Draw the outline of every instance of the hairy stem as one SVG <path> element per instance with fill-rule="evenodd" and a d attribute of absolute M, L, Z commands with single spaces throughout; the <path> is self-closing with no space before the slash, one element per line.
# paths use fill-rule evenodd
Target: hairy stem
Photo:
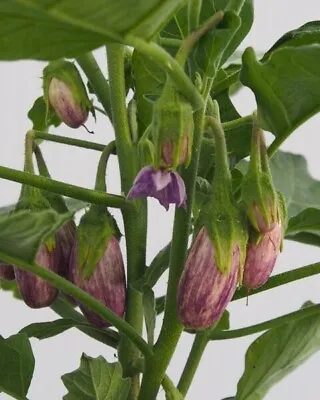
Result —
<path fill-rule="evenodd" d="M 204 123 L 204 114 L 205 104 L 203 107 L 197 110 L 194 115 L 195 128 L 194 132 L 193 157 L 190 165 L 183 175 L 186 185 L 188 200 L 188 208 L 186 212 L 180 208 L 176 209 L 174 223 L 169 266 L 169 275 L 165 310 L 163 323 L 158 340 L 154 348 L 154 357 L 146 357 L 146 371 L 143 378 L 139 400 L 151 400 L 156 399 L 158 390 L 174 352 L 182 332 L 183 328 L 178 318 L 176 304 L 176 294 L 186 255 L 190 228 L 192 204 L 194 195 L 196 175 L 199 161 L 200 147 Z"/>
<path fill-rule="evenodd" d="M 116 147 L 114 140 L 107 145 L 105 147 L 101 155 L 98 165 L 96 178 L 95 189 L 96 190 L 100 191 L 105 192 L 107 191 L 106 182 L 106 170 L 108 161 L 111 154 L 113 154 Z"/>
<path fill-rule="evenodd" d="M 89 326 L 85 318 L 70 305 L 67 300 L 62 298 L 59 296 L 50 307 L 50 308 L 60 316 L 65 319 L 70 319 L 76 321 L 75 328 L 83 333 L 96 340 L 113 348 L 117 348 L 119 337 L 118 333 L 110 329 L 99 329 Z"/>
<path fill-rule="evenodd" d="M 116 144 L 120 170 L 122 191 L 127 194 L 138 171 L 138 161 L 134 151 L 129 126 L 126 105 L 126 97 L 124 67 L 124 46 L 119 44 L 112 44 L 107 46 L 107 54 L 111 99 L 111 103 Z M 142 294 L 133 288 L 133 284 L 141 278 L 144 273 L 145 267 L 146 236 L 147 226 L 147 209 L 145 200 L 139 200 L 132 203 L 132 208 L 123 211 L 123 217 L 125 230 L 127 253 L 127 278 L 128 284 L 127 297 L 126 320 L 129 324 L 133 326 L 138 333 L 142 334 L 143 317 L 142 298 Z M 140 353 L 137 349 L 126 336 L 122 336 L 119 347 L 119 356 L 125 375 L 127 374 L 132 364 L 140 357 Z M 132 379 L 130 399 L 134 400 L 138 398 L 139 388 L 139 375 L 137 374 Z"/>
<path fill-rule="evenodd" d="M 35 139 L 40 139 L 57 143 L 83 148 L 99 151 L 103 151 L 105 147 L 105 145 L 97 143 L 66 137 L 43 132 L 39 131 L 34 131 L 33 130 Z"/>
<path fill-rule="evenodd" d="M 194 30 L 198 28 L 202 5 L 202 0 L 190 0 L 188 3 L 188 32 L 190 33 Z"/>
<path fill-rule="evenodd" d="M 112 115 L 110 99 L 110 90 L 109 85 L 101 70 L 92 53 L 86 53 L 86 54 L 79 56 L 76 60 L 87 77 L 98 99 L 102 105 L 108 117 L 112 120 Z"/>
<path fill-rule="evenodd" d="M 215 333 L 211 336 L 211 340 L 220 340 L 237 338 L 253 334 L 270 329 L 274 329 L 282 325 L 294 322 L 301 319 L 320 313 L 320 304 L 318 304 L 284 315 L 271 320 L 265 321 L 261 323 L 243 328 L 234 330 L 213 332 Z"/>
<path fill-rule="evenodd" d="M 1 166 L 0 167 L 0 178 L 28 185 L 42 189 L 76 199 L 85 201 L 90 203 L 107 205 L 105 206 L 116 208 L 121 208 L 131 205 L 125 198 L 121 196 L 108 194 L 101 192 L 84 188 L 47 178 L 42 176 L 38 176 L 25 172 Z"/>
<path fill-rule="evenodd" d="M 211 329 L 197 333 L 196 335 L 190 352 L 185 366 L 177 387 L 180 392 L 181 392 L 183 396 L 186 396 L 196 372 L 202 357 L 204 351 L 210 338 Z"/>

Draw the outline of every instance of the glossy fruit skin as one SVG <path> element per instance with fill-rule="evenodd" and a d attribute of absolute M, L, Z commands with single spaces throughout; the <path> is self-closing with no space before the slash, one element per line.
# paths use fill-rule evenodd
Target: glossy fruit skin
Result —
<path fill-rule="evenodd" d="M 124 267 L 119 241 L 114 236 L 108 240 L 104 254 L 96 266 L 91 276 L 87 279 L 82 278 L 79 270 L 77 266 L 77 242 L 75 242 L 71 252 L 69 268 L 69 279 L 76 285 L 94 297 L 120 317 L 124 316 L 126 301 L 126 283 Z M 102 318 L 98 315 L 87 308 L 80 304 L 80 308 L 89 322 L 99 328 L 110 326 L 110 323 Z"/>
<path fill-rule="evenodd" d="M 237 287 L 240 261 L 240 252 L 237 246 L 233 247 L 232 265 L 229 272 L 221 272 L 216 264 L 215 257 L 215 250 L 212 242 L 205 228 L 201 228 L 192 246 L 187 258 L 183 274 L 179 285 L 177 299 L 178 309 L 178 313 L 180 320 L 185 327 L 195 329 L 204 329 L 210 327 L 219 319 L 229 303 Z"/>
<path fill-rule="evenodd" d="M 274 268 L 277 258 L 280 254 L 283 231 L 281 224 L 277 224 L 270 232 L 263 234 L 258 242 L 249 241 L 247 249 L 247 255 L 244 268 L 243 281 L 243 286 L 250 290 L 258 288 L 265 284 L 268 280 Z"/>
<path fill-rule="evenodd" d="M 19 288 L 20 293 L 26 305 L 32 308 L 41 308 L 50 306 L 57 296 L 58 290 L 48 282 L 30 272 L 20 269 L 16 266 L 14 266 L 15 277 Z M 53 250 L 48 250 L 47 246 L 43 244 L 40 248 L 35 258 L 35 263 L 51 271 L 58 273 L 59 271 L 59 250 L 56 246 Z"/>
<path fill-rule="evenodd" d="M 66 83 L 54 77 L 50 81 L 48 94 L 49 102 L 52 108 L 60 120 L 64 122 L 67 125 L 72 128 L 78 128 L 85 123 L 89 115 L 89 111 L 78 102 L 77 102 L 71 89 Z"/>

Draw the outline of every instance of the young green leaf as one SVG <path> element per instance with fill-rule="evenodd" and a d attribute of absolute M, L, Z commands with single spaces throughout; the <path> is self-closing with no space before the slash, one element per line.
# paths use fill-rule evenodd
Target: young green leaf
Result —
<path fill-rule="evenodd" d="M 72 213 L 60 214 L 52 210 L 47 210 L 39 212 L 22 211 L 9 215 L 4 215 L 0 216 L 0 250 L 2 253 L 10 256 L 28 261 L 33 261 L 41 243 L 49 236 L 58 230 L 64 223 L 72 218 Z"/>
<path fill-rule="evenodd" d="M 314 43 L 306 45 L 301 45 L 293 47 L 281 47 L 272 52 L 265 62 L 259 62 L 252 48 L 248 48 L 243 55 L 243 62 L 240 79 L 242 83 L 253 91 L 255 95 L 258 107 L 258 114 L 259 122 L 262 128 L 272 133 L 283 140 L 291 134 L 297 127 L 317 113 L 320 109 L 320 77 L 318 71 L 318 66 L 320 62 L 320 45 Z"/>
<path fill-rule="evenodd" d="M 236 400 L 262 400 L 271 387 L 308 359 L 309 357 L 320 349 L 320 314 L 313 315 L 268 331 L 253 342 L 248 349 L 245 358 L 245 370 L 238 384 L 237 391 Z"/>
<path fill-rule="evenodd" d="M 319 208 L 307 208 L 289 220 L 289 224 L 287 228 L 286 234 L 294 234 L 299 233 L 302 231 L 309 232 L 320 235 L 320 205 Z"/>
<path fill-rule="evenodd" d="M 126 400 L 129 392 L 131 383 L 129 378 L 122 378 L 122 369 L 120 363 L 109 363 L 101 356 L 94 358 L 89 357 L 83 353 L 79 369 L 64 375 L 61 378 L 64 384 L 68 390 L 68 394 L 64 396 L 64 400 Z"/>
<path fill-rule="evenodd" d="M 46 111 L 46 105 L 43 97 L 42 96 L 38 98 L 37 98 L 28 113 L 28 118 L 32 121 L 33 125 L 32 129 L 41 131 L 46 132 L 50 126 L 56 126 L 54 127 L 60 126 L 61 122 L 57 117 L 55 114 L 50 115 L 49 121 L 46 117 L 47 112 Z"/>
<path fill-rule="evenodd" d="M 114 1 L 110 0 L 93 0 L 89 2 L 82 2 L 80 7 L 78 0 L 62 0 L 54 3 L 38 0 L 21 2 L 13 1 L 0 2 L 0 19 L 2 23 L 0 29 L 0 59 L 7 60 L 27 59 L 50 60 L 57 59 L 61 57 L 74 57 L 99 47 L 110 42 L 123 42 L 125 35 L 130 33 L 149 40 L 177 10 L 184 0 L 155 0 L 132 2 L 125 0 Z M 6 29 L 10 25 L 10 30 Z"/>
<path fill-rule="evenodd" d="M 19 400 L 26 400 L 26 396 L 30 385 L 33 374 L 35 361 L 30 343 L 28 337 L 23 334 L 17 334 L 5 339 L 0 336 L 0 392 L 3 392 Z"/>
<path fill-rule="evenodd" d="M 148 343 L 152 346 L 154 342 L 154 333 L 156 322 L 155 296 L 153 290 L 148 286 L 144 286 L 143 291 L 143 305 L 145 322 L 147 333 Z"/>

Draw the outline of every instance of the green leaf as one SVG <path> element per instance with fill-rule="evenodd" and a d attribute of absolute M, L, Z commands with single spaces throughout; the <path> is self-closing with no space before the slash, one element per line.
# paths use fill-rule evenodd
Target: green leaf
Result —
<path fill-rule="evenodd" d="M 320 349 L 320 314 L 314 314 L 314 315 L 286 324 L 274 329 L 269 330 L 253 342 L 248 349 L 245 358 L 245 370 L 238 384 L 237 391 L 236 400 L 262 400 L 271 387 L 308 359 L 309 357 Z"/>
<path fill-rule="evenodd" d="M 316 230 L 320 237 L 320 204 L 318 208 L 308 208 L 304 210 L 295 216 L 290 219 L 287 229 L 286 234 L 293 234 L 300 233 L 301 231 L 313 233 L 317 233 L 315 232 Z"/>
<path fill-rule="evenodd" d="M 194 52 L 194 56 L 193 60 L 198 70 L 202 72 L 205 76 L 214 77 L 219 68 L 224 62 L 223 58 L 224 54 L 236 32 L 240 27 L 241 21 L 240 17 L 233 12 L 228 11 L 225 14 L 223 19 L 216 28 L 208 32 L 200 41 Z M 213 11 L 211 15 L 215 12 Z"/>
<path fill-rule="evenodd" d="M 148 342 L 148 344 L 152 346 L 154 343 L 154 332 L 156 324 L 156 319 L 155 298 L 154 293 L 152 289 L 148 286 L 145 285 L 143 289 L 143 306 L 145 322 L 147 334 Z"/>
<path fill-rule="evenodd" d="M 320 44 L 312 44 L 303 45 L 298 45 L 294 47 L 281 47 L 272 52 L 265 62 L 260 62 L 257 60 L 253 49 L 249 48 L 243 53 L 243 63 L 240 78 L 242 83 L 252 89 L 255 95 L 258 107 L 258 116 L 261 127 L 266 130 L 283 139 L 290 135 L 297 127 L 317 113 L 320 109 L 320 76 L 318 72 L 318 66 L 320 62 Z"/>
<path fill-rule="evenodd" d="M 132 58 L 132 68 L 135 90 L 135 97 L 137 109 L 137 119 L 139 135 L 140 137 L 152 121 L 153 108 L 153 104 L 149 99 L 150 96 L 157 98 L 161 95 L 163 87 L 165 82 L 166 76 L 162 69 L 155 63 L 146 58 L 136 51 L 134 51 Z"/>
<path fill-rule="evenodd" d="M 49 121 L 46 117 L 46 105 L 43 97 L 42 96 L 38 98 L 37 98 L 34 103 L 32 107 L 28 113 L 28 118 L 32 121 L 33 125 L 32 129 L 41 131 L 46 132 L 50 126 L 56 126 L 54 127 L 60 126 L 61 122 L 56 115 L 50 115 Z"/>
<path fill-rule="evenodd" d="M 65 201 L 70 211 L 76 212 L 82 209 L 87 207 L 89 204 L 83 201 L 75 199 L 69 198 L 64 198 Z M 1 207 L 0 208 L 0 216 L 3 215 L 9 214 L 9 212 L 13 210 L 15 208 L 16 204 L 11 204 Z"/>
<path fill-rule="evenodd" d="M 46 210 L 40 212 L 20 211 L 7 216 L 7 215 L 0 216 L 0 252 L 12 257 L 18 258 L 32 262 L 40 246 L 40 244 L 66 222 L 72 218 L 72 213 L 60 214 L 52 210 Z"/>
<path fill-rule="evenodd" d="M 0 33 L 0 60 L 15 60 L 28 58 L 42 60 L 51 60 L 63 57 L 74 57 L 82 53 L 92 50 L 112 41 L 123 42 L 125 35 L 132 34 L 147 39 L 151 39 L 184 2 L 184 0 L 151 0 L 147 1 L 141 0 L 130 2 L 126 0 L 93 0 L 81 3 L 77 0 L 35 0 L 31 1 L 5 0 L 0 3 L 0 18 L 1 22 Z"/>
<path fill-rule="evenodd" d="M 13 397 L 20 400 L 26 400 L 26 396 L 30 385 L 33 374 L 35 361 L 29 340 L 25 334 L 17 334 L 5 339 L 0 336 L 0 391 L 4 392 Z"/>
<path fill-rule="evenodd" d="M 271 159 L 270 164 L 274 183 L 277 189 L 283 193 L 286 199 L 288 210 L 288 214 L 289 218 L 296 216 L 307 208 L 313 208 L 320 209 L 320 181 L 314 179 L 309 173 L 306 160 L 303 156 L 294 154 L 287 152 L 278 151 Z"/>
<path fill-rule="evenodd" d="M 264 56 L 264 59 L 267 59 L 270 54 L 277 49 L 281 47 L 295 47 L 303 45 L 316 44 L 320 42 L 320 21 L 311 21 L 294 30 L 290 31 L 285 34 L 268 50 Z"/>
<path fill-rule="evenodd" d="M 16 282 L 15 280 L 9 281 L 0 279 L 0 289 L 4 290 L 5 291 L 11 291 L 13 296 L 13 298 L 20 300 L 22 299 L 21 295 Z"/>
<path fill-rule="evenodd" d="M 59 319 L 53 321 L 47 322 L 33 323 L 23 328 L 20 332 L 26 335 L 30 338 L 36 338 L 41 340 L 53 337 L 58 335 L 72 328 L 76 328 L 91 333 L 101 334 L 105 333 L 111 341 L 112 338 L 116 342 L 118 339 L 118 334 L 110 329 L 106 330 L 108 331 L 95 328 L 84 319 L 80 321 L 77 321 L 73 319 Z"/>
<path fill-rule="evenodd" d="M 64 400 L 126 400 L 130 389 L 131 382 L 129 378 L 122 379 L 122 369 L 120 363 L 108 363 L 103 357 L 91 358 L 83 353 L 79 369 L 62 376 L 62 381 L 68 390 L 68 394 L 64 396 Z"/>

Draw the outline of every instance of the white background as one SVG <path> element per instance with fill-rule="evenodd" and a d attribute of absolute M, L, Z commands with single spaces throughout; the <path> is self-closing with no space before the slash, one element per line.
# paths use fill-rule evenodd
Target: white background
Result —
<path fill-rule="evenodd" d="M 41 94 L 41 72 L 44 64 L 37 62 L 16 62 L 12 63 L 0 63 L 0 114 L 1 118 L 0 139 L 0 164 L 20 169 L 23 165 L 23 144 L 25 132 L 31 127 L 26 114 L 35 98 Z M 28 397 L 32 400 L 57 400 L 62 398 L 65 392 L 60 375 L 78 368 L 80 355 L 84 352 L 93 357 L 102 355 L 110 361 L 114 360 L 113 351 L 73 329 L 54 338 L 45 341 L 31 340 L 37 364 Z M 237 382 L 243 371 L 245 351 L 256 336 L 209 344 L 187 399 L 219 400 L 235 394 Z M 258 50 L 266 50 L 284 33 L 320 16 L 320 4 L 318 0 L 290 1 L 256 0 L 255 9 L 256 17 L 254 27 L 241 47 L 252 46 Z M 305 300 L 320 302 L 320 277 L 314 277 L 251 298 L 247 308 L 244 299 L 231 304 L 229 308 L 232 328 L 242 327 L 281 315 L 298 309 Z M 99 154 L 92 151 L 66 147 L 56 144 L 43 144 L 43 150 L 52 175 L 56 179 L 92 188 Z M 318 400 L 320 396 L 319 372 L 320 368 L 319 352 L 266 394 L 265 400 Z M 0 334 L 5 337 L 14 334 L 28 323 L 57 319 L 56 315 L 49 309 L 31 310 L 5 292 L 0 292 L 0 305 L 1 317 Z M 310 172 L 314 178 L 320 179 L 319 157 L 319 129 L 320 117 L 316 116 L 298 129 L 283 146 L 285 150 L 304 155 L 308 160 Z M 169 241 L 173 215 L 172 208 L 167 214 L 156 201 L 150 200 L 148 255 L 149 262 L 159 249 Z M 275 271 L 277 273 L 318 261 L 320 257 L 318 248 L 285 241 L 285 248 L 278 261 Z M 99 116 L 97 125 L 91 119 L 87 126 L 95 131 L 94 137 L 88 136 L 84 129 L 72 130 L 62 126 L 56 132 L 60 134 L 104 143 L 112 139 L 112 130 L 107 120 Z M 178 380 L 192 342 L 192 336 L 184 335 L 168 372 L 174 381 Z M 0 179 L 0 205 L 16 202 L 19 192 L 19 185 Z M 254 98 L 250 90 L 243 90 L 234 100 L 241 114 L 247 114 L 255 108 Z M 117 166 L 112 162 L 108 171 L 109 192 L 119 193 L 119 182 Z M 164 294 L 165 278 L 157 288 L 157 294 Z M 104 64 L 104 53 L 101 49 L 97 54 L 100 64 Z M 11 398 L 0 393 L 0 400 Z"/>

